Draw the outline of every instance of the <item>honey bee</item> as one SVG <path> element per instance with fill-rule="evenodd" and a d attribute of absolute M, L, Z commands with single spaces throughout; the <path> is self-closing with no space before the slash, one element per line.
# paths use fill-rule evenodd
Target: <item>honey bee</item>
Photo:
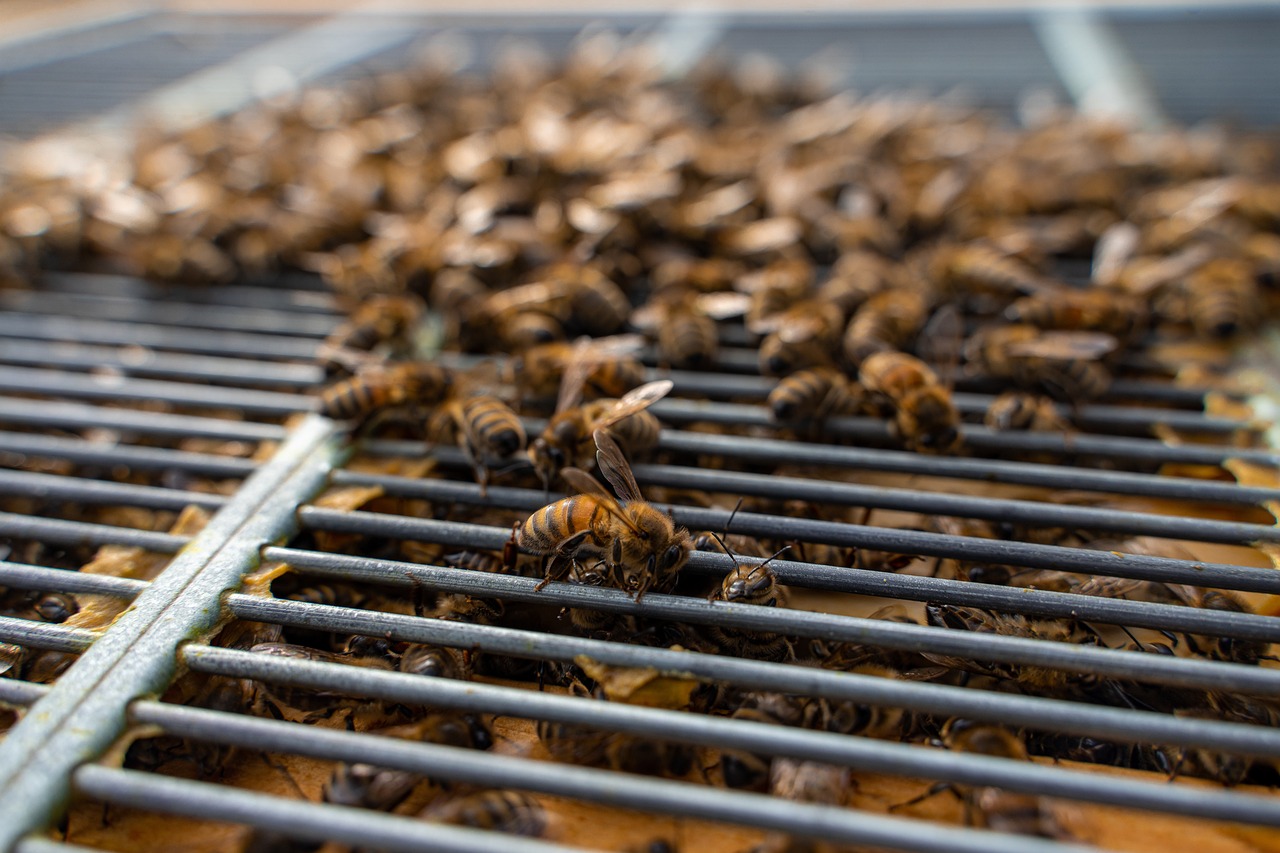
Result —
<path fill-rule="evenodd" d="M 537 801 L 525 794 L 513 791 L 491 790 L 474 793 L 443 797 L 432 801 L 416 816 L 422 820 L 529 837 L 541 837 L 547 829 L 549 815 Z"/>
<path fill-rule="evenodd" d="M 1187 645 L 1195 654 L 1218 660 L 1250 665 L 1256 665 L 1262 660 L 1275 660 L 1268 654 L 1271 644 L 1265 641 L 1226 637 L 1200 638 L 1210 641 L 1206 649 L 1193 635 L 1183 635 Z M 1226 590 L 1205 589 L 1181 584 L 1165 584 L 1167 588 L 1183 605 L 1230 613 L 1252 613 L 1251 609 L 1235 595 Z"/>
<path fill-rule="evenodd" d="M 337 327 L 322 344 L 320 352 L 326 370 L 333 373 L 359 364 L 359 355 L 367 355 L 380 345 L 387 344 L 402 351 L 408 350 L 407 337 L 423 315 L 423 305 L 417 297 L 408 294 L 386 295 L 372 295 L 359 304 L 348 320 Z"/>
<path fill-rule="evenodd" d="M 863 362 L 859 372 L 859 380 L 869 395 L 886 403 L 893 415 L 891 427 L 897 438 L 909 449 L 921 452 L 944 453 L 956 450 L 962 442 L 959 416 L 949 392 L 933 370 L 920 359 L 898 352 L 881 352 L 872 355 Z"/>
<path fill-rule="evenodd" d="M 568 295 L 573 325 L 580 333 L 595 337 L 615 334 L 625 326 L 632 311 L 632 307 L 624 292 L 602 272 L 594 266 L 562 263 L 551 267 L 550 274 L 553 280 L 560 284 Z"/>
<path fill-rule="evenodd" d="M 959 785 L 951 783 L 940 783 L 921 796 L 892 808 L 897 809 L 919 802 L 946 790 L 960 799 L 964 807 L 965 825 L 988 828 L 992 830 L 1062 840 L 1075 838 L 1061 823 L 1043 799 L 1034 795 L 1016 793 L 993 787 Z M 998 726 L 981 724 L 966 720 L 952 719 L 943 728 L 942 741 L 950 750 L 1020 761 L 1030 761 L 1024 742 L 1010 731 Z"/>
<path fill-rule="evenodd" d="M 994 378 L 1010 380 L 1025 388 L 1042 388 L 1057 399 L 1075 403 L 1096 398 L 1110 387 L 1111 373 L 1099 359 L 1117 349 L 1118 342 L 1112 335 L 1096 332 L 1047 332 L 1026 324 L 990 327 L 980 331 L 965 346 L 965 356 L 971 367 Z"/>
<path fill-rule="evenodd" d="M 471 465 L 483 497 L 487 492 L 487 484 L 492 467 L 512 462 L 515 456 L 524 451 L 527 443 L 527 436 L 519 416 L 503 401 L 493 395 L 479 394 L 456 398 L 448 404 L 448 411 L 458 429 L 458 442 Z"/>
<path fill-rule="evenodd" d="M 583 607 L 568 608 L 571 625 L 584 636 L 595 639 L 610 639 L 616 635 L 633 638 L 638 630 L 638 623 L 634 616 L 627 614 L 620 614 Z M 571 571 L 568 577 L 570 583 L 587 586 L 599 586 L 608 584 L 608 579 L 599 568 L 577 564 Z"/>
<path fill-rule="evenodd" d="M 1248 261 L 1237 258 L 1216 258 L 1207 262 L 1181 280 L 1176 292 L 1182 303 L 1182 312 L 1198 335 L 1216 339 L 1227 339 L 1254 326 L 1262 313 L 1262 303 L 1253 267 Z"/>
<path fill-rule="evenodd" d="M 731 719 L 777 725 L 797 727 L 804 724 L 807 701 L 795 696 L 762 692 L 748 694 L 730 715 Z M 769 787 L 771 767 L 773 759 L 769 756 L 738 750 L 724 750 L 720 756 L 721 777 L 725 785 L 731 788 L 765 792 Z"/>
<path fill-rule="evenodd" d="M 80 611 L 79 603 L 73 595 L 61 593 L 49 593 L 40 597 L 33 603 L 32 608 L 36 614 L 42 621 L 61 624 Z"/>
<path fill-rule="evenodd" d="M 853 314 L 844 332 L 842 347 L 845 358 L 850 366 L 856 368 L 862 364 L 869 355 L 879 352 L 904 349 L 922 329 L 929 315 L 929 300 L 925 294 L 915 289 L 896 288 L 871 295 Z"/>
<path fill-rule="evenodd" d="M 397 668 L 401 672 L 428 677 L 468 680 L 471 676 L 471 668 L 464 653 L 456 649 L 428 644 L 419 644 L 415 643 L 408 646 L 400 653 Z"/>
<path fill-rule="evenodd" d="M 768 395 L 767 404 L 774 419 L 782 423 L 803 422 L 821 422 L 833 416 L 857 414 L 864 407 L 865 395 L 863 387 L 837 369 L 829 367 L 817 367 L 799 371 L 781 379 Z"/>
<path fill-rule="evenodd" d="M 1131 341 L 1145 330 L 1147 319 L 1146 304 L 1139 297 L 1118 292 L 1099 289 L 1077 290 L 1064 288 L 1024 297 L 1014 301 L 1005 311 L 1005 318 L 1016 324 L 1030 324 L 1040 328 L 1064 331 L 1095 331 L 1109 334 L 1121 341 Z"/>
<path fill-rule="evenodd" d="M 638 601 L 648 589 L 669 590 L 692 550 L 692 540 L 686 528 L 677 528 L 671 518 L 643 500 L 631 470 L 620 448 L 606 430 L 597 430 L 594 435 L 598 449 L 597 460 L 602 473 L 618 495 L 612 497 L 597 481 L 581 469 L 567 468 L 561 472 L 567 483 L 581 492 L 540 509 L 513 530 L 514 546 L 549 559 L 547 573 L 539 588 L 554 580 L 563 578 L 574 564 L 592 560 L 602 562 L 613 584 L 633 592 Z"/>
<path fill-rule="evenodd" d="M 659 360 L 663 366 L 681 369 L 706 369 L 713 364 L 719 351 L 719 329 L 716 321 L 743 314 L 748 306 L 749 298 L 744 294 L 727 292 L 703 293 L 684 287 L 675 287 L 659 292 L 645 305 L 633 312 L 631 321 L 634 326 L 655 335 Z"/>
<path fill-rule="evenodd" d="M 811 262 L 797 258 L 777 259 L 756 272 L 737 278 L 735 288 L 748 294 L 750 299 L 746 315 L 748 329 L 769 322 L 771 318 L 781 314 L 804 297 L 808 292 L 814 278 L 814 268 Z"/>
<path fill-rule="evenodd" d="M 924 262 L 927 280 L 938 282 L 951 291 L 961 294 L 989 292 L 997 294 L 1034 294 L 1053 287 L 1033 266 L 997 246 L 978 241 L 968 243 L 937 246 L 928 254 Z"/>
<path fill-rule="evenodd" d="M 852 781 L 849 768 L 817 762 L 778 757 L 773 760 L 770 772 L 769 791 L 775 796 L 794 801 L 838 805 L 843 805 L 850 792 Z"/>
<path fill-rule="evenodd" d="M 633 356 L 643 345 L 643 338 L 635 335 L 621 335 L 589 341 L 590 353 L 584 357 L 580 344 L 557 342 L 531 348 L 516 356 L 508 363 L 506 379 L 517 387 L 523 399 L 549 397 L 561 387 L 564 374 L 576 363 L 587 357 L 592 366 L 583 384 L 583 396 L 592 399 L 603 397 L 617 398 L 644 382 L 647 372 L 645 366 Z"/>
<path fill-rule="evenodd" d="M 321 392 L 320 413 L 336 420 L 357 420 L 367 423 L 371 416 L 401 407 L 423 406 L 428 407 L 441 403 L 452 390 L 454 383 L 452 372 L 442 366 L 425 362 L 402 362 L 370 369 L 353 377 L 336 381 L 326 386 Z"/>
<path fill-rule="evenodd" d="M 593 435 L 596 430 L 608 430 L 632 454 L 643 452 L 656 446 L 662 425 L 646 409 L 669 393 L 674 386 L 670 379 L 651 382 L 629 391 L 618 400 L 600 399 L 580 405 L 583 387 L 593 366 L 590 344 L 578 346 L 578 357 L 564 374 L 555 412 L 544 431 L 530 446 L 528 456 L 545 487 L 549 488 L 557 473 L 566 466 L 589 470 L 593 466 L 595 454 Z"/>
<path fill-rule="evenodd" d="M 235 753 L 235 747 L 202 740 L 170 735 L 139 739 L 130 744 L 125 757 L 126 766 L 158 771 L 168 765 L 184 766 L 193 770 L 202 778 L 214 778 L 221 773 Z M 204 678 L 199 688 L 186 704 L 228 713 L 240 713 L 256 707 L 258 696 L 253 681 L 210 675 Z"/>
<path fill-rule="evenodd" d="M 656 776 L 682 777 L 692 768 L 693 748 L 683 745 L 650 740 L 630 734 L 593 729 L 571 724 L 540 720 L 535 728 L 542 745 L 552 757 L 560 761 L 577 765 L 607 768 L 624 772 Z M 598 689 L 593 693 L 580 682 L 570 683 L 570 693 L 587 701 L 604 701 L 604 693 Z"/>
<path fill-rule="evenodd" d="M 391 769 L 360 762 L 343 762 L 338 765 L 322 788 L 322 800 L 329 804 L 385 811 L 395 809 L 424 777 L 411 771 Z M 492 743 L 492 734 L 484 723 L 477 718 L 454 713 L 435 713 L 411 724 L 374 730 L 369 733 L 403 740 L 444 745 L 458 748 L 487 749 Z"/>
<path fill-rule="evenodd" d="M 249 650 L 254 653 L 329 663 L 339 663 L 389 671 L 393 666 L 386 640 L 356 636 L 349 641 L 345 650 L 340 653 L 329 653 L 304 646 L 280 642 L 257 643 Z M 343 692 L 320 689 L 316 690 L 266 682 L 260 682 L 258 688 L 268 713 L 278 718 L 284 718 L 287 711 L 302 715 L 306 722 L 329 718 L 343 708 L 350 709 L 351 701 Z"/>
<path fill-rule="evenodd" d="M 812 299 L 795 303 L 785 310 L 750 326 L 752 333 L 767 333 L 759 348 L 759 368 L 761 373 L 768 376 L 782 376 L 806 368 L 830 364 L 844 326 L 845 317 L 837 305 Z"/>
<path fill-rule="evenodd" d="M 998 430 L 1065 432 L 1070 431 L 1070 424 L 1061 414 L 1055 401 L 1049 397 L 1022 392 L 1006 391 L 994 399 L 985 412 L 984 422 L 987 427 Z"/>
<path fill-rule="evenodd" d="M 22 646 L 6 642 L 0 642 L 0 677 L 16 678 L 20 677 L 23 664 L 26 658 L 26 649 Z"/>

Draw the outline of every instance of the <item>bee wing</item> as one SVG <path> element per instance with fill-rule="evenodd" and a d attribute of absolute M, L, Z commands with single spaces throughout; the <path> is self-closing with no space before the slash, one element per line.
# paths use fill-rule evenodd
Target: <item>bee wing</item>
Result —
<path fill-rule="evenodd" d="M 698 309 L 711 318 L 719 320 L 740 316 L 748 310 L 751 300 L 747 294 L 727 291 L 721 291 L 698 295 L 696 302 Z"/>
<path fill-rule="evenodd" d="M 647 408 L 670 393 L 674 386 L 672 380 L 658 380 L 635 388 L 620 398 L 606 414 L 593 424 L 593 430 L 605 428 Z"/>
<path fill-rule="evenodd" d="M 607 430 L 597 428 L 593 433 L 597 448 L 597 462 L 602 473 L 614 489 L 621 501 L 625 502 L 643 500 L 630 466 L 619 446 Z"/>
<path fill-rule="evenodd" d="M 822 332 L 822 323 L 818 318 L 811 316 L 797 317 L 793 315 L 792 319 L 780 320 L 775 325 L 776 333 L 779 340 L 785 343 L 793 343 L 810 341 Z"/>
<path fill-rule="evenodd" d="M 494 293 L 487 297 L 487 306 L 494 315 L 502 314 L 528 306 L 542 306 L 563 296 L 563 288 L 545 280 L 515 287 Z"/>
<path fill-rule="evenodd" d="M 1139 246 L 1141 233 L 1137 226 L 1127 222 L 1118 222 L 1105 230 L 1098 240 L 1093 254 L 1091 276 L 1092 282 L 1105 287 L 1115 283 L 1123 267 L 1135 254 Z"/>
<path fill-rule="evenodd" d="M 649 302 L 633 310 L 629 319 L 632 326 L 647 331 L 651 331 L 661 325 L 666 314 L 664 307 L 653 302 Z"/>
<path fill-rule="evenodd" d="M 1062 360 L 1071 359 L 1091 359 L 1100 357 L 1114 351 L 1118 346 L 1118 340 L 1109 334 L 1096 332 L 1077 331 L 1073 332 L 1045 332 L 1035 339 L 1011 344 L 1009 350 L 1010 355 L 1036 357 Z"/>
<path fill-rule="evenodd" d="M 602 507 L 626 526 L 633 532 L 639 533 L 638 529 L 633 525 L 619 501 L 612 495 L 593 477 L 581 469 L 574 467 L 567 467 L 561 470 L 561 475 L 570 486 L 580 492 L 597 500 Z"/>
<path fill-rule="evenodd" d="M 554 414 L 560 414 L 575 406 L 580 402 L 585 382 L 596 362 L 592 357 L 592 347 L 590 338 L 582 337 L 576 342 L 562 376 Z"/>

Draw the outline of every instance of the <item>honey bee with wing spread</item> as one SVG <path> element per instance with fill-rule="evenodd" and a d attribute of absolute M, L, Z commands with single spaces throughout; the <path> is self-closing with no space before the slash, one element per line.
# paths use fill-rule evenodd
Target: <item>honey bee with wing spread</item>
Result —
<path fill-rule="evenodd" d="M 529 447 L 528 456 L 547 490 L 559 471 L 567 466 L 590 470 L 595 460 L 594 432 L 599 429 L 608 429 L 630 454 L 647 451 L 656 445 L 662 426 L 646 409 L 669 393 L 674 384 L 669 380 L 651 382 L 630 391 L 617 400 L 599 399 L 580 405 L 582 389 L 593 366 L 590 345 L 585 343 L 578 346 L 578 359 L 565 371 L 555 412 L 547 426 Z"/>
<path fill-rule="evenodd" d="M 644 501 L 626 458 L 607 430 L 597 430 L 594 435 L 598 450 L 597 459 L 601 471 L 618 495 L 610 495 L 595 479 L 581 469 L 567 468 L 561 472 L 566 481 L 581 493 L 553 503 L 534 513 L 512 531 L 514 546 L 549 559 L 547 573 L 541 585 L 563 578 L 575 563 L 602 562 L 613 585 L 633 592 L 638 600 L 649 589 L 669 590 L 692 550 L 692 539 L 686 529 L 677 527 L 669 516 Z"/>
<path fill-rule="evenodd" d="M 1096 398 L 1106 392 L 1111 382 L 1111 372 L 1100 359 L 1117 349 L 1117 338 L 1105 333 L 1082 331 L 1061 332 L 1045 331 L 1027 324 L 990 327 L 980 331 L 965 345 L 965 355 L 971 369 L 995 378 L 1009 380 L 1025 388 L 1044 390 L 1056 398 L 1073 404 Z"/>

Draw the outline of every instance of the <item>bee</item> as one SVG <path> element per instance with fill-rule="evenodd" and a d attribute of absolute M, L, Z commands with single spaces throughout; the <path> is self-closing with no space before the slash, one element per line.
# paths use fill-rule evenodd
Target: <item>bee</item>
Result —
<path fill-rule="evenodd" d="M 743 314 L 748 306 L 749 296 L 729 292 L 701 293 L 680 286 L 659 292 L 645 305 L 634 311 L 630 319 L 633 325 L 656 336 L 657 352 L 661 366 L 682 369 L 707 369 L 714 363 L 719 350 L 719 329 L 716 321 Z"/>
<path fill-rule="evenodd" d="M 391 769 L 360 762 L 343 762 L 338 765 L 322 788 L 322 800 L 329 804 L 386 811 L 393 809 L 405 799 L 423 777 L 411 771 Z M 454 713 L 434 713 L 408 725 L 378 729 L 368 733 L 403 740 L 471 749 L 488 749 L 492 744 L 492 733 L 486 724 L 478 718 Z"/>
<path fill-rule="evenodd" d="M 125 757 L 126 766 L 155 771 L 169 764 L 184 765 L 192 769 L 202 778 L 212 778 L 218 776 L 228 764 L 235 753 L 235 747 L 203 740 L 170 735 L 139 739 L 130 744 Z M 253 681 L 222 676 L 210 675 L 205 677 L 195 695 L 186 704 L 228 713 L 240 713 L 257 707 L 258 693 Z"/>
<path fill-rule="evenodd" d="M 402 351 L 409 349 L 407 338 L 421 318 L 424 310 L 422 303 L 417 297 L 407 294 L 386 295 L 378 294 L 369 297 L 359 304 L 348 320 L 337 327 L 326 339 L 320 348 L 321 358 L 327 371 L 333 373 L 352 367 L 355 354 L 367 355 L 380 345 L 387 344 Z"/>
<path fill-rule="evenodd" d="M 549 815 L 537 801 L 525 794 L 513 791 L 490 790 L 440 798 L 432 801 L 416 816 L 422 820 L 529 837 L 541 837 L 547 829 Z"/>
<path fill-rule="evenodd" d="M 1261 298 L 1253 267 L 1248 261 L 1237 258 L 1216 258 L 1209 261 L 1182 279 L 1176 295 L 1181 297 L 1184 315 L 1199 336 L 1216 339 L 1227 339 L 1255 325 L 1262 312 Z"/>
<path fill-rule="evenodd" d="M 443 402 L 453 389 L 454 381 L 452 372 L 442 366 L 425 362 L 402 362 L 370 369 L 353 377 L 336 381 L 324 387 L 321 392 L 320 413 L 336 420 L 358 420 L 367 423 L 371 416 L 404 406 L 433 406 Z"/>
<path fill-rule="evenodd" d="M 1225 637 L 1200 638 L 1211 641 L 1206 648 L 1192 635 L 1183 635 L 1188 647 L 1195 654 L 1217 660 L 1257 666 L 1260 660 L 1275 660 L 1268 655 L 1270 644 L 1264 641 Z M 1204 589 L 1180 584 L 1165 584 L 1166 588 L 1184 605 L 1222 612 L 1247 614 L 1252 612 L 1248 606 L 1233 594 L 1225 590 Z"/>
<path fill-rule="evenodd" d="M 1097 398 L 1111 386 L 1111 372 L 1099 359 L 1117 349 L 1118 341 L 1106 333 L 1081 331 L 1069 332 L 1044 331 L 1027 324 L 989 327 L 977 333 L 965 346 L 965 356 L 971 368 L 995 378 L 1009 380 L 1025 388 L 1044 390 L 1057 399 L 1075 403 Z"/>
<path fill-rule="evenodd" d="M 515 456 L 526 449 L 527 436 L 519 416 L 503 401 L 491 394 L 468 395 L 448 403 L 448 411 L 458 429 L 458 442 L 471 465 L 483 496 L 487 494 L 487 485 L 491 469 L 495 466 L 511 462 Z"/>
<path fill-rule="evenodd" d="M 960 785 L 940 782 L 924 794 L 908 802 L 896 805 L 893 810 L 915 804 L 945 791 L 957 796 L 963 804 L 965 824 L 999 831 L 1068 841 L 1074 837 L 1060 822 L 1042 798 L 1034 795 L 1016 793 L 993 787 Z M 956 751 L 1020 761 L 1030 761 L 1024 741 L 1005 728 L 952 718 L 944 727 L 941 740 L 947 748 Z"/>
<path fill-rule="evenodd" d="M 784 312 L 807 294 L 814 278 L 814 268 L 811 262 L 797 258 L 788 258 L 774 261 L 758 271 L 739 278 L 735 284 L 736 289 L 749 294 L 750 300 L 747 309 L 746 318 L 748 329 L 757 326 Z"/>
<path fill-rule="evenodd" d="M 848 364 L 855 369 L 869 356 L 878 352 L 904 349 L 922 329 L 929 315 L 929 298 L 918 289 L 895 288 L 877 293 L 868 298 L 853 314 L 843 334 L 842 350 Z"/>
<path fill-rule="evenodd" d="M 843 805 L 850 792 L 852 781 L 849 768 L 817 762 L 778 757 L 773 760 L 770 772 L 769 789 L 771 794 L 788 800 L 833 805 Z"/>
<path fill-rule="evenodd" d="M 836 304 L 811 299 L 798 302 L 783 311 L 750 326 L 751 332 L 767 334 L 759 347 L 759 371 L 766 376 L 783 376 L 805 368 L 830 364 L 844 326 L 845 316 Z"/>
<path fill-rule="evenodd" d="M 799 697 L 787 695 L 761 692 L 748 694 L 730 715 L 731 719 L 785 726 L 799 727 L 804 724 L 807 702 Z M 728 787 L 762 792 L 768 790 L 773 759 L 769 756 L 737 750 L 724 750 L 720 756 L 720 768 L 722 781 Z"/>
<path fill-rule="evenodd" d="M 552 266 L 549 271 L 550 279 L 562 288 L 568 299 L 573 325 L 580 333 L 596 337 L 615 334 L 625 326 L 632 312 L 632 307 L 624 292 L 600 270 L 589 264 L 585 265 L 563 263 Z"/>
<path fill-rule="evenodd" d="M 603 731 L 566 723 L 539 720 L 535 728 L 542 745 L 555 760 L 577 765 L 607 768 L 624 772 L 655 776 L 682 777 L 692 768 L 693 748 L 661 741 L 654 741 L 624 733 Z M 588 701 L 605 701 L 603 690 L 590 691 L 578 680 L 570 684 L 570 694 Z"/>
<path fill-rule="evenodd" d="M 946 244 L 933 249 L 924 261 L 927 280 L 937 282 L 953 292 L 964 294 L 979 292 L 992 292 L 996 294 L 1034 294 L 1053 287 L 1033 266 L 1000 248 L 985 242 L 976 241 L 962 244 Z"/>
<path fill-rule="evenodd" d="M 1015 300 L 1005 311 L 1005 318 L 1014 324 L 1029 324 L 1044 329 L 1067 331 L 1095 331 L 1109 334 L 1121 341 L 1132 341 L 1145 330 L 1148 312 L 1144 301 L 1137 296 L 1095 288 L 1086 290 L 1064 289 L 1040 293 Z"/>
<path fill-rule="evenodd" d="M 952 452 L 960 446 L 962 439 L 959 428 L 959 416 L 950 394 L 937 375 L 923 360 L 898 352 L 882 352 L 871 355 L 863 362 L 859 372 L 859 380 L 869 395 L 886 403 L 893 416 L 891 427 L 897 438 L 910 449 L 922 452 Z"/>
<path fill-rule="evenodd" d="M 48 593 L 37 599 L 32 606 L 35 613 L 42 621 L 59 624 L 65 622 L 80 610 L 79 604 L 74 595 L 60 593 Z"/>
<path fill-rule="evenodd" d="M 608 639 L 616 635 L 632 638 L 639 629 L 636 618 L 628 614 L 620 614 L 583 607 L 568 608 L 571 625 L 584 636 L 597 639 Z M 577 564 L 568 575 L 568 582 L 585 586 L 598 586 L 607 585 L 609 578 L 598 568 Z"/>
<path fill-rule="evenodd" d="M 635 335 L 620 335 L 589 341 L 591 369 L 583 383 L 583 396 L 592 399 L 603 397 L 617 398 L 644 382 L 648 370 L 633 356 L 643 345 L 643 338 Z M 523 399 L 548 397 L 561 388 L 564 374 L 583 357 L 580 344 L 557 342 L 531 348 L 516 356 L 508 363 L 506 380 L 517 387 Z"/>
<path fill-rule="evenodd" d="M 488 339 L 477 343 L 479 348 L 521 351 L 530 347 L 564 340 L 572 314 L 570 295 L 563 288 L 541 281 L 494 292 L 486 296 L 467 321 L 472 328 Z"/>
<path fill-rule="evenodd" d="M 19 678 L 27 655 L 26 649 L 22 646 L 6 642 L 0 642 L 0 677 Z"/>
<path fill-rule="evenodd" d="M 596 430 L 608 429 L 630 454 L 647 451 L 656 445 L 661 429 L 660 422 L 645 409 L 669 394 L 674 385 L 669 379 L 651 382 L 629 391 L 618 400 L 598 399 L 585 404 L 580 403 L 583 388 L 593 367 L 591 346 L 585 341 L 577 347 L 578 356 L 564 373 L 555 412 L 544 430 L 530 445 L 528 456 L 547 490 L 559 471 L 566 466 L 589 470 L 594 464 L 595 451 L 593 435 Z"/>
<path fill-rule="evenodd" d="M 254 653 L 285 657 L 325 663 L 338 663 L 391 671 L 393 666 L 387 641 L 381 639 L 353 636 L 342 653 L 330 653 L 300 645 L 278 642 L 257 643 L 249 649 Z M 269 714 L 284 719 L 286 710 L 303 716 L 306 722 L 329 718 L 342 708 L 350 706 L 351 702 L 344 693 L 337 691 L 296 687 L 280 684 L 261 682 L 257 686 Z"/>
<path fill-rule="evenodd" d="M 643 500 L 629 464 L 608 430 L 598 430 L 593 434 L 598 448 L 597 460 L 601 471 L 618 495 L 615 499 L 596 480 L 579 468 L 566 468 L 561 472 L 566 481 L 581 493 L 553 503 L 536 512 L 513 530 L 513 545 L 528 552 L 548 558 L 547 573 L 539 588 L 554 580 L 563 578 L 576 562 L 601 561 L 613 584 L 633 592 L 638 601 L 648 589 L 670 590 L 692 549 L 692 539 L 686 529 L 676 527 L 671 518 Z"/>
<path fill-rule="evenodd" d="M 720 586 L 708 596 L 709 601 L 722 601 L 768 607 L 786 606 L 788 595 L 786 588 L 778 583 L 776 575 L 767 565 L 777 554 L 760 563 L 742 564 L 731 554 L 736 567 L 724 577 Z M 787 638 L 777 634 L 722 627 L 714 624 L 700 627 L 699 631 L 718 652 L 755 660 L 778 662 L 784 661 L 792 655 L 791 645 Z"/>
<path fill-rule="evenodd" d="M 993 400 L 984 414 L 984 422 L 987 427 L 998 430 L 1065 432 L 1070 431 L 1070 424 L 1061 414 L 1054 400 L 1046 396 L 1014 391 L 1006 391 Z"/>
<path fill-rule="evenodd" d="M 456 649 L 428 644 L 415 643 L 408 646 L 400 653 L 396 668 L 401 672 L 429 677 L 469 680 L 471 676 L 471 668 L 464 653 Z"/>
<path fill-rule="evenodd" d="M 769 393 L 767 403 L 774 420 L 785 423 L 798 422 L 821 422 L 833 416 L 857 414 L 865 405 L 865 392 L 861 385 L 850 379 L 842 372 L 832 367 L 817 367 L 798 371 L 781 379 Z"/>

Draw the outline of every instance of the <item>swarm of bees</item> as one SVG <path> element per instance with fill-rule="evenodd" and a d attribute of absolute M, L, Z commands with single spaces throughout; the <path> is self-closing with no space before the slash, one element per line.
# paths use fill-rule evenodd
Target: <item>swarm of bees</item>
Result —
<path fill-rule="evenodd" d="M 764 406 L 769 427 L 692 422 L 688 431 L 826 441 L 835 420 L 877 419 L 893 452 L 966 455 L 970 429 L 1072 434 L 1082 408 L 1109 395 L 1115 377 L 1164 380 L 1181 366 L 1161 359 L 1160 346 L 1192 341 L 1224 349 L 1273 313 L 1280 295 L 1280 188 L 1270 147 L 1135 131 L 1062 113 L 1020 127 L 956 105 L 816 92 L 808 83 L 707 64 L 678 85 L 665 82 L 644 57 L 586 37 L 558 75 L 540 63 L 499 65 L 497 88 L 425 66 L 350 90 L 320 89 L 137 148 L 131 183 L 107 189 L 15 173 L 36 212 L 0 207 L 0 283 L 21 286 L 38 260 L 53 251 L 156 277 L 215 282 L 290 267 L 319 272 L 349 315 L 319 349 L 318 411 L 366 437 L 420 440 L 424 455 L 455 443 L 480 490 L 475 504 L 414 504 L 413 514 L 512 531 L 503 552 L 356 538 L 334 545 L 352 553 L 536 578 L 539 593 L 560 582 L 645 595 L 697 596 L 717 607 L 827 606 L 780 581 L 779 557 L 851 570 L 902 572 L 1247 614 L 1250 604 L 1229 592 L 899 554 L 680 526 L 665 505 L 688 504 L 866 526 L 871 510 L 646 485 L 645 462 L 692 463 L 664 443 L 664 418 L 692 372 L 759 373 L 768 393 L 733 401 Z M 536 630 L 908 680 L 1275 726 L 1280 710 L 1270 700 L 1104 679 L 1098 676 L 602 612 L 456 595 L 421 595 L 414 611 L 429 619 Z M 844 701 L 704 684 L 671 710 L 906 742 L 1019 761 L 1049 757 L 1241 783 L 1278 781 L 1274 764 L 1216 752 L 1108 743 Z M 844 806 L 858 787 L 846 768 L 728 750 L 718 752 L 542 720 L 525 733 L 539 757 Z M 237 641 L 252 652 L 439 678 L 513 681 L 594 701 L 621 701 L 578 663 L 549 665 L 487 653 L 286 629 Z M 335 692 L 226 680 L 186 689 L 183 702 L 468 749 L 489 749 L 496 737 L 493 719 L 360 700 Z M 516 791 L 471 790 L 374 765 L 338 764 L 318 796 L 325 802 L 537 837 L 551 824 L 544 802 Z M 930 602 L 875 610 L 868 618 L 934 628 L 1258 665 L 1272 659 L 1270 644 L 1176 633 L 1154 641 L 1102 626 Z M 909 812 L 933 795 L 954 794 L 967 824 L 1054 838 L 1074 837 L 1048 800 L 987 787 L 954 785 L 888 807 Z M 1149 543 L 935 516 L 901 524 L 937 533 L 1148 554 Z M 371 589 L 285 574 L 274 593 L 294 601 L 405 612 L 405 602 Z M 220 774 L 231 754 L 164 737 L 139 740 L 126 760 L 153 769 L 182 762 L 204 777 Z M 546 505 L 527 514 L 485 499 L 501 485 L 541 490 Z M 51 597 L 20 602 L 41 620 L 63 621 L 76 604 Z M 695 550 L 730 557 L 723 579 L 687 571 Z M 2 644 L 0 677 L 30 665 L 23 648 Z M 760 849 L 808 849 L 799 839 L 770 839 Z M 997 388 L 981 407 L 956 392 Z M 244 850 L 274 849 L 278 839 L 252 836 Z"/>

